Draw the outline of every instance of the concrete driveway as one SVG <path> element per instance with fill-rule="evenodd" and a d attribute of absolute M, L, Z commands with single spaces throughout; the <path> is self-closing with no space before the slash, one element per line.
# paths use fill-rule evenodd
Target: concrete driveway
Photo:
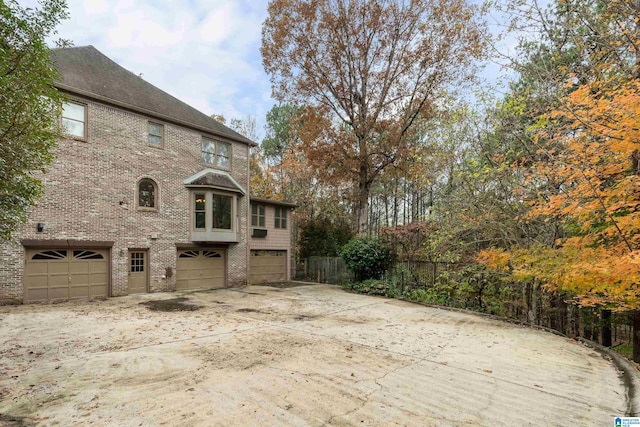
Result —
<path fill-rule="evenodd" d="M 286 425 L 302 426 L 389 425 L 432 426 L 464 425 L 493 426 L 611 426 L 614 416 L 625 415 L 625 388 L 613 363 L 580 343 L 545 332 L 462 313 L 424 307 L 400 301 L 346 293 L 335 287 L 319 285 L 282 289 L 255 286 L 236 290 L 131 296 L 96 302 L 73 302 L 44 306 L 0 307 L 0 424 L 10 425 L 219 426 Z M 181 304 L 201 306 L 195 311 L 155 312 L 141 302 L 179 298 L 189 298 Z"/>

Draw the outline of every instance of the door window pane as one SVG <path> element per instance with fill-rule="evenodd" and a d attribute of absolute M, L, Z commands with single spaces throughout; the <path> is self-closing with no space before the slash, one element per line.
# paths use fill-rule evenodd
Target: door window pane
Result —
<path fill-rule="evenodd" d="M 133 252 L 131 253 L 130 264 L 130 272 L 144 272 L 144 253 L 142 252 Z"/>

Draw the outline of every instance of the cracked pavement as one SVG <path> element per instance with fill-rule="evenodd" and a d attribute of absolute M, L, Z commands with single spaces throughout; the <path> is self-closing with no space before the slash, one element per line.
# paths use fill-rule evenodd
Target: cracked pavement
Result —
<path fill-rule="evenodd" d="M 469 314 L 419 306 L 401 301 L 346 293 L 330 285 L 315 285 L 282 289 L 263 286 L 191 293 L 137 295 L 93 302 L 70 302 L 52 305 L 0 307 L 0 424 L 22 425 L 207 426 L 285 425 L 298 426 L 402 425 L 410 426 L 607 425 L 626 411 L 625 387 L 613 363 L 576 341 L 545 332 Z M 181 297 L 201 307 L 196 311 L 154 312 L 139 303 Z"/>

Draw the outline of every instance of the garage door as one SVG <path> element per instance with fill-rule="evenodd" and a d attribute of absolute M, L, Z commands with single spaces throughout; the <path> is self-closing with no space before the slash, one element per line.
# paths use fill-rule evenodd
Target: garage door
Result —
<path fill-rule="evenodd" d="M 223 250 L 217 249 L 190 249 L 190 250 L 178 250 L 176 281 L 176 290 L 196 290 L 220 288 L 225 287 L 225 254 Z"/>
<path fill-rule="evenodd" d="M 268 250 L 252 250 L 250 261 L 250 283 L 253 284 L 273 282 L 284 281 L 287 277 L 286 271 L 287 269 L 287 262 L 286 251 Z"/>
<path fill-rule="evenodd" d="M 25 280 L 24 298 L 25 302 L 45 302 L 80 298 L 99 297 L 106 297 L 108 293 L 109 272 L 108 267 L 108 249 L 69 249 L 28 249 L 26 253 Z"/>

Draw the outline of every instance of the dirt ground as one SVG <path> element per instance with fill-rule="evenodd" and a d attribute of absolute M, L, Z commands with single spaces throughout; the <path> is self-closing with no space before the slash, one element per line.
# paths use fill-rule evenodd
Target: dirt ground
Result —
<path fill-rule="evenodd" d="M 62 304 L 0 307 L 0 425 L 103 426 L 211 426 L 288 425 L 295 426 L 402 425 L 415 426 L 612 425 L 613 417 L 625 415 L 625 388 L 613 364 L 591 349 L 563 337 L 473 315 L 419 306 L 401 301 L 351 294 L 326 284 L 288 288 L 256 286 L 241 289 L 188 293 L 135 295 L 94 302 L 67 302 Z"/>

